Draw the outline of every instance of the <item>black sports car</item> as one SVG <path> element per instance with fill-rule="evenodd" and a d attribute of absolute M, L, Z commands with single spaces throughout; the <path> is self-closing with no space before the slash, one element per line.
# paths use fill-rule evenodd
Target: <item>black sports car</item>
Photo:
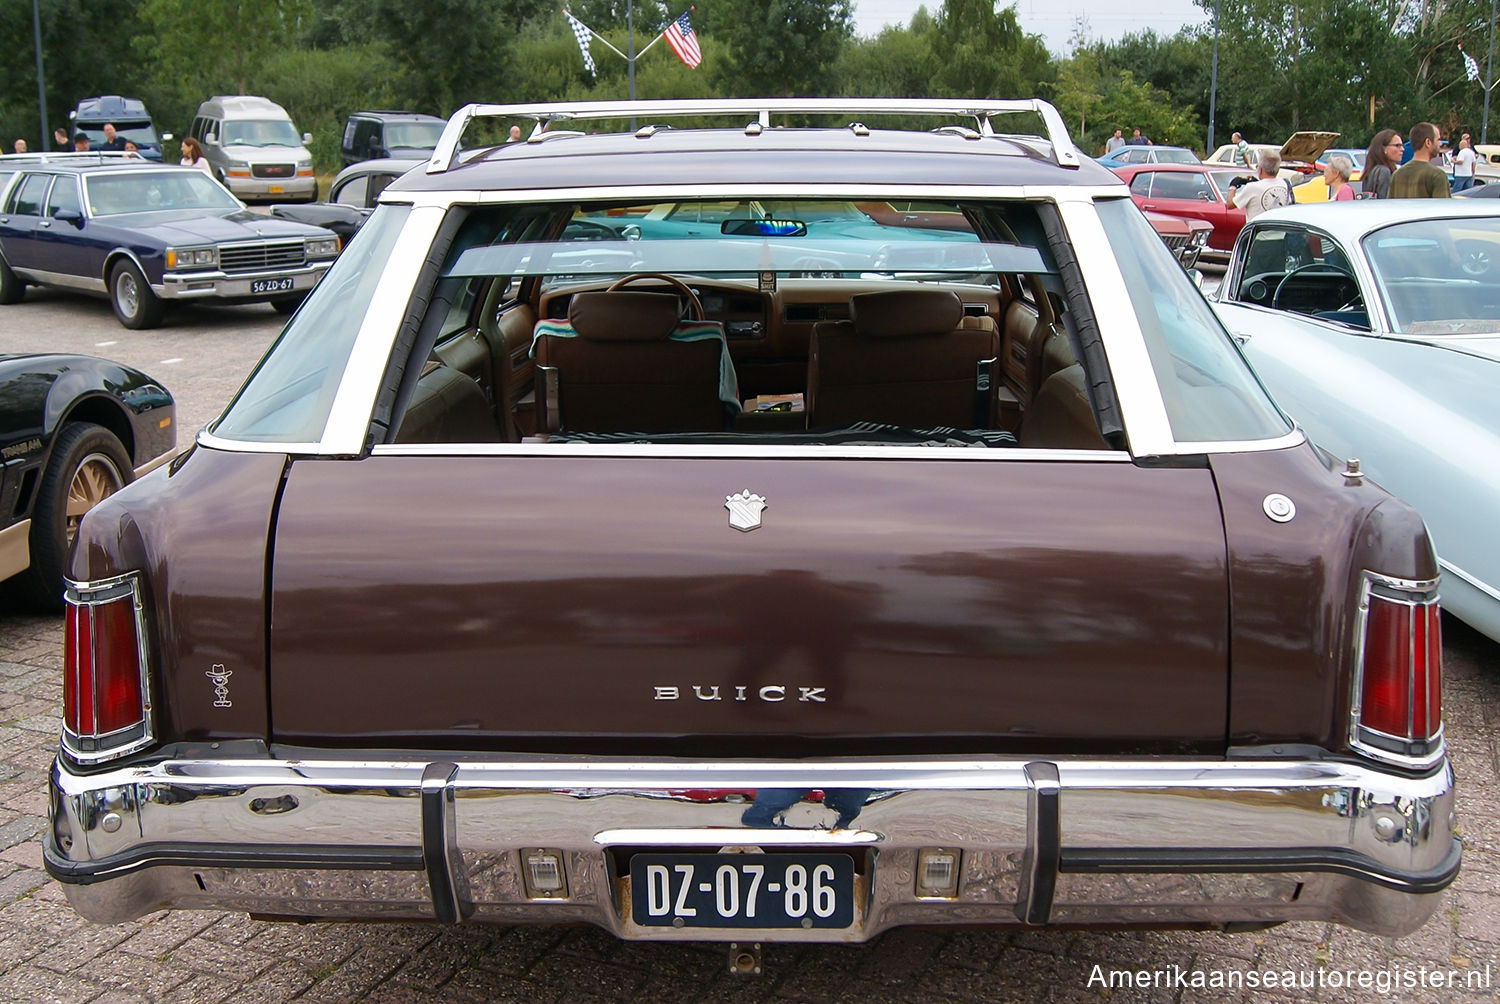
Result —
<path fill-rule="evenodd" d="M 328 230 L 248 212 L 223 186 L 201 170 L 105 156 L 47 155 L 0 158 L 0 203 L 0 305 L 18 302 L 28 284 L 47 285 L 107 295 L 120 322 L 128 328 L 156 327 L 168 302 L 189 299 L 234 303 L 269 302 L 280 311 L 292 310 L 321 278 L 340 248 L 337 236 Z"/>
<path fill-rule="evenodd" d="M 172 395 L 145 373 L 109 360 L 70 354 L 0 354 L 0 576 L 6 601 L 17 600 L 36 609 L 62 610 L 63 575 L 69 548 L 83 514 L 94 505 L 175 454 L 175 405 Z"/>

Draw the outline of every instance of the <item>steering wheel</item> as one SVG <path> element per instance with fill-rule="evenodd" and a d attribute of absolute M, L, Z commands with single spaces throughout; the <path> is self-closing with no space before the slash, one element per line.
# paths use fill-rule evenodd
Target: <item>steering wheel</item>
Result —
<path fill-rule="evenodd" d="M 1358 286 L 1351 274 L 1325 262 L 1313 262 L 1291 269 L 1279 282 L 1272 297 L 1270 305 L 1272 309 L 1281 309 L 1280 300 L 1289 280 L 1300 274 L 1314 270 L 1324 270 L 1315 274 L 1339 276 L 1349 279 L 1354 285 L 1354 291 L 1358 293 Z"/>
<path fill-rule="evenodd" d="M 705 315 L 701 302 L 693 290 L 680 280 L 667 274 L 651 272 L 640 272 L 626 275 L 607 287 L 607 292 L 614 292 L 639 281 L 648 280 L 656 280 L 672 286 L 684 296 L 687 306 L 687 319 L 704 321 Z"/>

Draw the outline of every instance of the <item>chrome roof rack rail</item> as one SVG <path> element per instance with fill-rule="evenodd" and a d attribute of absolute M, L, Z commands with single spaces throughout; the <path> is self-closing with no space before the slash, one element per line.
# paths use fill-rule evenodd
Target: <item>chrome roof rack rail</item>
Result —
<path fill-rule="evenodd" d="M 652 122 L 675 117 L 733 116 L 770 128 L 772 115 L 829 114 L 961 117 L 974 120 L 980 137 L 996 136 L 990 120 L 1000 116 L 1027 114 L 1041 117 L 1047 134 L 1037 138 L 1051 145 L 1044 155 L 1065 168 L 1079 168 L 1079 156 L 1054 105 L 1038 99 L 1010 100 L 878 98 L 754 98 L 750 99 L 706 99 L 518 104 L 509 105 L 471 104 L 458 109 L 449 120 L 426 169 L 429 174 L 445 172 L 454 164 L 462 136 L 471 121 L 481 118 L 532 119 L 536 124 L 529 140 L 539 140 L 553 123 L 640 118 Z"/>

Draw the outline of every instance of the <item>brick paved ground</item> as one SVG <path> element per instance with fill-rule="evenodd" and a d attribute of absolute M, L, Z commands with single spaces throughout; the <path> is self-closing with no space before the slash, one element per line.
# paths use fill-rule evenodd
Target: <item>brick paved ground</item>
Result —
<path fill-rule="evenodd" d="M 1500 750 L 1500 647 L 1447 620 L 1447 729 L 1459 784 L 1460 827 L 1467 846 L 1464 870 L 1424 929 L 1397 942 L 1322 924 L 1291 924 L 1258 934 L 899 931 L 863 947 L 770 947 L 761 978 L 730 977 L 722 946 L 623 944 L 593 929 L 266 924 L 238 915 L 189 912 L 159 913 L 122 926 L 92 926 L 73 913 L 39 866 L 45 779 L 59 727 L 61 619 L 24 617 L 0 610 L 0 1002 L 249 1002 L 710 1001 L 920 1001 L 1113 1002 L 1276 1001 L 1500 1001 Z M 266 308 L 175 314 L 162 332 L 123 332 L 100 302 L 33 294 L 21 306 L 0 308 L 0 352 L 50 348 L 107 355 L 141 366 L 163 380 L 178 396 L 185 437 L 225 400 L 276 331 L 276 318 Z M 1289 969 L 1301 972 L 1425 967 L 1492 973 L 1492 987 L 1482 991 L 1407 992 L 1386 996 L 1360 989 L 1257 994 L 1172 988 L 1104 991 L 1087 983 L 1095 965 L 1110 969 L 1181 966 L 1185 970 Z M 27 331 L 48 330 L 44 345 Z"/>

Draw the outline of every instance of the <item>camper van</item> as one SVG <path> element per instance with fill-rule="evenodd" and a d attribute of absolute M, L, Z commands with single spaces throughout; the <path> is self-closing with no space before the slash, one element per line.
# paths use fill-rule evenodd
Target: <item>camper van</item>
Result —
<path fill-rule="evenodd" d="M 215 176 L 240 200 L 274 202 L 317 201 L 318 190 L 310 151 L 311 133 L 299 133 L 284 108 L 261 96 L 216 96 L 200 104 L 189 133 L 199 142 Z"/>

